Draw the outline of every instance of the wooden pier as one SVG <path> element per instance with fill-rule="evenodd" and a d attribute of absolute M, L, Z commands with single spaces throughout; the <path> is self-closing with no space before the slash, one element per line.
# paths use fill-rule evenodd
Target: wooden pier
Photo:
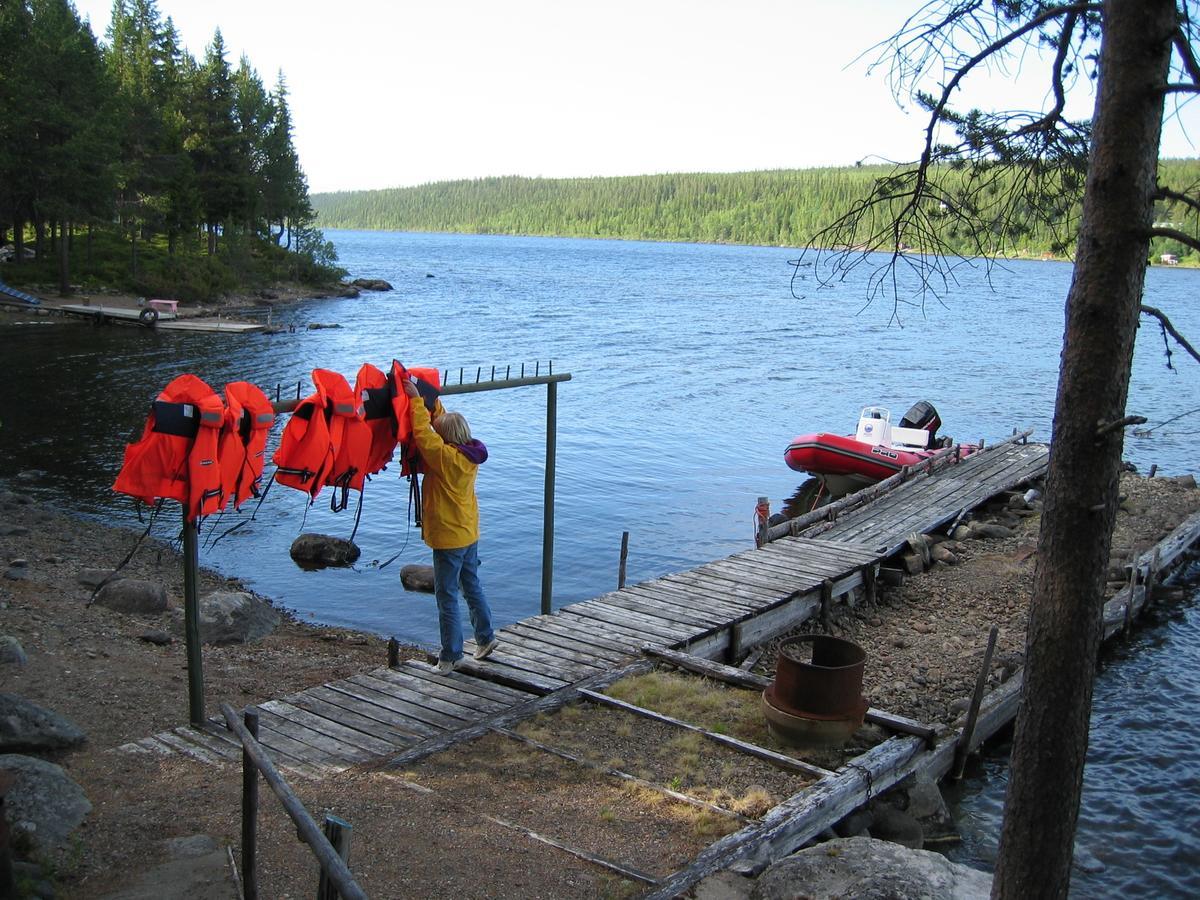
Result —
<path fill-rule="evenodd" d="M 484 662 L 469 661 L 458 671 L 441 676 L 428 664 L 412 660 L 311 688 L 259 705 L 259 740 L 276 766 L 294 776 L 318 779 L 363 763 L 399 770 L 467 741 L 493 733 L 523 739 L 512 730 L 530 717 L 578 702 L 611 704 L 683 728 L 702 730 L 603 695 L 605 687 L 664 664 L 743 688 L 761 689 L 769 679 L 732 666 L 751 648 L 784 633 L 856 594 L 872 595 L 881 563 L 907 544 L 909 535 L 945 526 L 1002 493 L 1021 488 L 1045 474 L 1049 448 L 1016 437 L 960 460 L 953 454 L 852 501 L 774 527 L 770 543 L 682 572 L 663 576 L 501 628 L 498 649 Z M 750 876 L 830 827 L 864 803 L 916 773 L 942 778 L 962 755 L 997 733 L 1015 717 L 1022 679 L 1019 672 L 989 694 L 963 728 L 937 728 L 880 709 L 869 710 L 867 720 L 883 729 L 886 739 L 832 771 L 709 731 L 703 736 L 804 773 L 812 779 L 798 793 L 710 845 L 681 870 L 660 879 L 645 879 L 649 898 L 677 897 L 709 874 L 727 868 Z M 1105 637 L 1123 629 L 1147 601 L 1156 575 L 1178 566 L 1200 537 L 1199 512 L 1130 566 L 1130 585 L 1105 607 Z M 132 753 L 181 754 L 207 764 L 239 764 L 243 748 L 221 720 L 212 719 L 201 728 L 184 726 L 117 748 Z"/>
<path fill-rule="evenodd" d="M 1012 441 L 912 477 L 860 509 L 808 525 L 806 534 L 781 536 L 764 547 L 627 587 L 500 628 L 498 649 L 483 663 L 472 660 L 473 642 L 466 642 L 466 662 L 457 672 L 440 676 L 427 664 L 411 661 L 322 685 L 262 704 L 263 742 L 282 769 L 313 777 L 402 752 L 432 738 L 454 732 L 504 710 L 618 671 L 641 658 L 644 647 L 680 650 L 699 658 L 736 660 L 750 648 L 785 633 L 858 589 L 872 595 L 879 565 L 915 531 L 927 531 L 1005 491 L 1039 476 L 1047 464 L 1046 446 Z M 183 753 L 205 761 L 240 758 L 240 749 L 222 722 L 213 718 L 203 730 L 184 726 L 124 746 L 132 752 Z"/>

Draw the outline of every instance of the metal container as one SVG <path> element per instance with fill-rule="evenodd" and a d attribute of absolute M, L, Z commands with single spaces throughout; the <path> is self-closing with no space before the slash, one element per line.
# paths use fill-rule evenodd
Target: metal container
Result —
<path fill-rule="evenodd" d="M 868 705 L 861 693 L 867 652 L 856 644 L 836 637 L 815 634 L 789 638 L 780 646 L 774 682 L 763 692 L 763 709 L 770 731 L 780 739 L 793 744 L 837 745 L 845 742 L 862 725 Z"/>

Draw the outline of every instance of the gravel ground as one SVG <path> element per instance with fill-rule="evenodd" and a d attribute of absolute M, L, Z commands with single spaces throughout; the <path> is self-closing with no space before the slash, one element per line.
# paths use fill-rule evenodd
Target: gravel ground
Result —
<path fill-rule="evenodd" d="M 132 534 L 43 509 L 10 492 L 0 496 L 0 563 L 19 576 L 0 578 L 0 633 L 16 636 L 29 656 L 26 666 L 3 668 L 3 689 L 66 714 L 89 735 L 82 749 L 55 758 L 86 791 L 94 807 L 69 850 L 54 863 L 59 898 L 103 898 L 144 876 L 153 879 L 167 856 L 166 839 L 207 833 L 222 846 L 239 846 L 240 769 L 111 752 L 116 746 L 183 723 L 188 715 L 183 642 L 158 647 L 140 638 L 147 629 L 177 630 L 182 589 L 179 561 L 170 548 L 154 545 L 141 549 L 127 571 L 165 584 L 173 609 L 153 618 L 128 617 L 85 602 L 91 592 L 76 581 L 81 568 L 113 566 L 132 545 Z M 422 761 L 405 771 L 353 770 L 320 782 L 299 781 L 292 786 L 311 813 L 331 811 L 353 824 L 350 866 L 372 897 L 629 897 L 642 892 L 635 877 L 580 858 L 529 833 L 642 873 L 660 875 L 673 870 L 742 821 L 693 807 L 532 748 L 507 736 L 491 735 Z M 1001 628 L 992 681 L 1005 679 L 1021 661 L 1026 606 L 1034 563 L 1038 511 L 996 508 L 990 517 L 1014 527 L 1012 536 L 954 545 L 957 565 L 939 565 L 883 593 L 877 605 L 848 610 L 832 627 L 869 651 L 864 691 L 873 706 L 929 722 L 952 722 L 972 687 L 990 625 Z M 804 779 L 706 745 L 702 750 L 664 725 L 590 706 L 528 723 L 522 733 L 590 759 L 752 817 L 802 786 Z M 211 714 L 222 700 L 239 707 L 376 667 L 386 659 L 385 643 L 377 637 L 289 622 L 258 644 L 205 649 L 205 680 Z M 1174 480 L 1126 477 L 1114 546 L 1114 563 L 1159 539 L 1200 504 L 1200 491 Z M 259 837 L 262 896 L 311 896 L 318 867 L 271 793 L 264 788 Z M 232 880 L 191 893 L 182 876 L 160 880 L 157 897 L 236 897 Z M 205 572 L 201 591 L 238 584 Z M 768 649 L 757 669 L 772 675 L 774 658 Z"/>

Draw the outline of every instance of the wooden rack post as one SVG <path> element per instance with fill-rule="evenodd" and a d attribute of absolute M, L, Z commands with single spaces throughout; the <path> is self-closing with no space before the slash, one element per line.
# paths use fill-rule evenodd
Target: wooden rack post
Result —
<path fill-rule="evenodd" d="M 198 585 L 198 539 L 196 523 L 189 517 L 187 505 L 183 504 L 183 546 L 185 633 L 188 679 L 189 719 L 192 726 L 201 727 L 205 722 L 202 652 L 199 624 Z"/>

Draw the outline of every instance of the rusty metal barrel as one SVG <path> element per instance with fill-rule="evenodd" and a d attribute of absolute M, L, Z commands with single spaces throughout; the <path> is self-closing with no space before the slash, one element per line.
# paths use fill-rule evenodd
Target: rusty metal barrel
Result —
<path fill-rule="evenodd" d="M 861 693 L 867 652 L 850 641 L 826 635 L 813 634 L 793 637 L 782 642 L 777 658 L 775 680 L 763 691 L 762 704 L 770 732 L 785 742 L 800 745 L 841 745 L 862 725 L 868 705 Z"/>

